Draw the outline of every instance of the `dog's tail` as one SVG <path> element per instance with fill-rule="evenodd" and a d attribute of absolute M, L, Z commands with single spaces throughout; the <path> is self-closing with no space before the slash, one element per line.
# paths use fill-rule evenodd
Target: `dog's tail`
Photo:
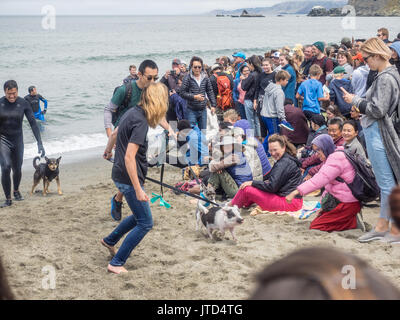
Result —
<path fill-rule="evenodd" d="M 40 168 L 39 167 L 36 163 L 37 160 L 41 161 L 40 160 L 40 156 L 39 158 L 38 156 L 34 158 L 33 161 L 33 167 L 36 169 Z"/>

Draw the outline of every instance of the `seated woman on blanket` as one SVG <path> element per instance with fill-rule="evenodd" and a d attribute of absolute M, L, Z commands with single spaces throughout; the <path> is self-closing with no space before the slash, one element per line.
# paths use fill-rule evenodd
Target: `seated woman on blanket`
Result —
<path fill-rule="evenodd" d="M 248 207 L 255 203 L 259 206 L 261 211 L 268 211 L 272 212 L 283 211 L 293 212 L 302 209 L 303 201 L 301 197 L 294 199 L 290 204 L 286 202 L 285 197 L 297 188 L 302 182 L 302 177 L 300 169 L 301 164 L 296 157 L 296 149 L 288 140 L 286 136 L 275 134 L 268 138 L 269 151 L 276 162 L 263 181 L 248 181 L 242 184 L 238 192 L 229 205 L 237 205 L 239 208 Z"/>
<path fill-rule="evenodd" d="M 331 136 L 324 134 L 314 139 L 312 143 L 314 149 L 318 154 L 323 165 L 316 175 L 307 181 L 298 186 L 296 190 L 287 195 L 286 199 L 289 203 L 299 195 L 304 196 L 325 186 L 325 191 L 322 196 L 321 201 L 321 210 L 318 216 L 311 222 L 310 229 L 316 229 L 327 232 L 348 230 L 357 228 L 357 214 L 361 209 L 360 203 L 353 195 L 346 183 L 351 183 L 355 176 L 355 170 L 343 152 L 335 152 L 335 145 Z M 346 182 L 340 182 L 335 179 L 339 177 Z M 343 147 L 338 147 L 337 150 L 343 150 Z"/>
<path fill-rule="evenodd" d="M 217 146 L 220 148 L 221 156 L 215 157 L 213 152 L 213 159 L 209 164 L 210 176 L 207 183 L 210 184 L 214 187 L 215 191 L 221 187 L 228 198 L 233 198 L 237 192 L 240 185 L 246 181 L 252 180 L 252 174 L 251 169 L 242 151 L 243 149 L 242 145 L 235 140 L 230 134 L 222 137 L 221 141 Z"/>

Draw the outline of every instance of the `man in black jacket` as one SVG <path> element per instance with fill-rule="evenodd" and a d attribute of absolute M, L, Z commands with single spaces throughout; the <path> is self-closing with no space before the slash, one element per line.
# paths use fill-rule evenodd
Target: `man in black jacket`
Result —
<path fill-rule="evenodd" d="M 187 120 L 189 120 L 192 125 L 198 125 L 200 130 L 207 128 L 207 103 L 206 94 L 211 104 L 211 112 L 215 114 L 216 100 L 210 80 L 203 70 L 203 61 L 201 58 L 194 56 L 190 62 L 190 69 L 189 74 L 185 76 L 181 87 L 178 94 L 183 98 L 187 100 Z"/>

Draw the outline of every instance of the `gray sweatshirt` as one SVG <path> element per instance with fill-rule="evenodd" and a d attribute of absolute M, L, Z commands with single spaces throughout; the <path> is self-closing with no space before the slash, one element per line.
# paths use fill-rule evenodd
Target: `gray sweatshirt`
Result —
<path fill-rule="evenodd" d="M 261 111 L 261 116 L 269 118 L 277 118 L 280 120 L 286 120 L 285 116 L 284 105 L 285 95 L 281 85 L 276 84 L 271 82 L 265 89 L 264 99 Z"/>

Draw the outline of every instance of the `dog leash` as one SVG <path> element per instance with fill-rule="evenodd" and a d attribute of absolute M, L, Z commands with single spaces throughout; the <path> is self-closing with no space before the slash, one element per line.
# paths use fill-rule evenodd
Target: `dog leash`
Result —
<path fill-rule="evenodd" d="M 146 176 L 146 180 L 158 184 L 163 187 L 165 187 L 180 193 L 187 195 L 187 196 L 195 198 L 195 199 L 208 202 L 218 207 L 221 207 L 221 205 L 208 199 L 203 195 L 203 197 L 195 195 L 172 186 L 160 181 L 147 177 Z M 107 160 L 109 161 L 113 163 L 114 163 L 114 159 L 112 158 L 108 159 Z M 156 197 L 162 197 L 157 195 L 156 195 Z M 156 199 L 160 199 L 162 198 L 158 198 Z"/>
<path fill-rule="evenodd" d="M 190 193 L 177 188 L 169 185 L 165 183 L 158 181 L 148 177 L 145 179 L 154 183 L 158 184 L 175 191 L 181 193 L 199 200 L 208 202 L 216 206 L 220 207 L 222 206 L 206 198 L 205 196 L 203 197 L 193 194 Z"/>

